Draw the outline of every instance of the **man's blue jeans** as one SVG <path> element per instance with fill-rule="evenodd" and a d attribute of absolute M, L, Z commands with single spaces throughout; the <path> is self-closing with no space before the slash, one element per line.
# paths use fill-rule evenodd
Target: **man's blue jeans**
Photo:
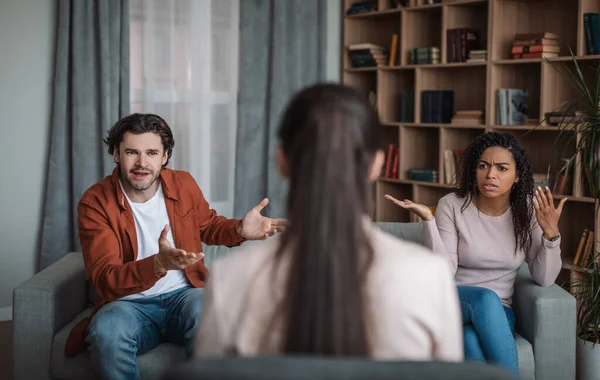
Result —
<path fill-rule="evenodd" d="M 488 361 L 507 368 L 519 378 L 517 349 L 514 337 L 515 317 L 511 308 L 503 306 L 497 294 L 492 290 L 480 287 L 468 286 L 458 286 L 458 291 L 461 307 L 463 321 L 465 360 L 472 360 Z"/>
<path fill-rule="evenodd" d="M 103 379 L 139 379 L 140 375 L 135 355 L 145 353 L 163 342 L 170 342 L 186 346 L 186 352 L 189 358 L 193 345 L 193 338 L 197 326 L 204 295 L 204 289 L 189 286 L 170 292 L 152 297 L 129 300 L 117 300 L 104 305 L 94 316 L 88 328 L 86 340 L 91 354 L 92 361 L 96 374 Z"/>

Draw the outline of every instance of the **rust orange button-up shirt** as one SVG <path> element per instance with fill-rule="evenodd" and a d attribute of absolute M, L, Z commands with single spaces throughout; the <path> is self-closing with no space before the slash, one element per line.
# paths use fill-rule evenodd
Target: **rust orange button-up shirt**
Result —
<path fill-rule="evenodd" d="M 78 323 L 70 333 L 65 346 L 65 355 L 74 356 L 85 349 L 85 338 L 90 320 L 101 306 L 125 296 L 149 289 L 161 278 L 155 274 L 153 256 L 137 261 L 137 237 L 133 215 L 119 182 L 119 169 L 117 166 L 111 175 L 89 188 L 83 195 L 78 205 L 78 228 L 87 279 L 93 284 L 98 298 L 91 315 Z M 243 240 L 236 231 L 240 221 L 219 216 L 209 206 L 193 177 L 188 172 L 163 169 L 160 176 L 165 197 L 165 201 L 175 246 L 190 252 L 202 252 L 202 242 L 208 245 L 223 245 L 231 247 L 241 244 Z M 208 272 L 202 260 L 184 270 L 185 276 L 194 287 L 204 287 Z"/>

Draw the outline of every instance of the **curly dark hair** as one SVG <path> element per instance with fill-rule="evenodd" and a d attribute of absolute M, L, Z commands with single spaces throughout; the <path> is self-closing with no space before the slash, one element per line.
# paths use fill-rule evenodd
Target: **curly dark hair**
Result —
<path fill-rule="evenodd" d="M 158 115 L 147 113 L 134 113 L 121 118 L 110 129 L 107 136 L 103 141 L 108 147 L 108 153 L 113 155 L 114 151 L 119 149 L 119 145 L 123 140 L 125 132 L 131 132 L 135 134 L 150 133 L 155 133 L 160 136 L 164 150 L 169 154 L 166 163 L 162 166 L 163 170 L 167 166 L 175 144 L 172 132 L 166 121 Z"/>
<path fill-rule="evenodd" d="M 513 185 L 510 195 L 510 206 L 512 213 L 516 242 L 515 253 L 520 248 L 526 252 L 531 248 L 532 240 L 531 222 L 535 212 L 529 198 L 533 195 L 534 181 L 530 156 L 512 135 L 508 133 L 489 132 L 479 136 L 465 149 L 462 159 L 459 186 L 455 192 L 458 197 L 465 198 L 461 211 L 465 210 L 473 198 L 477 198 L 480 194 L 477 184 L 477 166 L 484 151 L 491 147 L 501 147 L 510 151 L 516 163 L 516 170 L 519 181 Z"/>

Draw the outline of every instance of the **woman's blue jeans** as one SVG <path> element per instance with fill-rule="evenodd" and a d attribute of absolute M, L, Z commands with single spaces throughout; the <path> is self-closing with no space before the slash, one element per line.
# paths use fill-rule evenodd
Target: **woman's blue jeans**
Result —
<path fill-rule="evenodd" d="M 457 286 L 461 307 L 463 321 L 465 360 L 487 361 L 507 368 L 517 376 L 519 376 L 517 351 L 514 336 L 515 317 L 511 308 L 503 305 L 495 292 L 486 288 L 471 286 Z"/>
<path fill-rule="evenodd" d="M 150 297 L 131 300 L 117 300 L 102 306 L 94 316 L 88 328 L 86 340 L 91 354 L 92 361 L 97 377 L 104 379 L 139 379 L 140 375 L 137 363 L 136 355 L 145 353 L 163 342 L 171 342 L 185 346 L 189 358 L 193 344 L 193 337 L 197 327 L 200 310 L 203 302 L 204 289 L 188 286 L 171 292 Z"/>

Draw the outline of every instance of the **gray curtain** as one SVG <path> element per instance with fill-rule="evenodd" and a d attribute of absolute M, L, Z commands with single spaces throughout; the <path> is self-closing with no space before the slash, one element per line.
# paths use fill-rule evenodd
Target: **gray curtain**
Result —
<path fill-rule="evenodd" d="M 39 265 L 40 270 L 50 265 L 71 251 L 80 251 L 77 230 L 77 203 L 85 190 L 110 172 L 114 166 L 112 158 L 103 145 L 102 140 L 110 126 L 129 111 L 129 0 L 58 0 L 58 25 L 57 29 L 52 120 Z"/>
<path fill-rule="evenodd" d="M 283 108 L 297 90 L 325 79 L 326 19 L 326 0 L 241 0 L 239 104 L 236 159 L 234 216 L 239 218 L 264 197 L 268 197 L 270 202 L 263 214 L 275 217 L 285 217 L 285 203 L 286 185 L 278 173 L 276 166 L 276 130 Z"/>

